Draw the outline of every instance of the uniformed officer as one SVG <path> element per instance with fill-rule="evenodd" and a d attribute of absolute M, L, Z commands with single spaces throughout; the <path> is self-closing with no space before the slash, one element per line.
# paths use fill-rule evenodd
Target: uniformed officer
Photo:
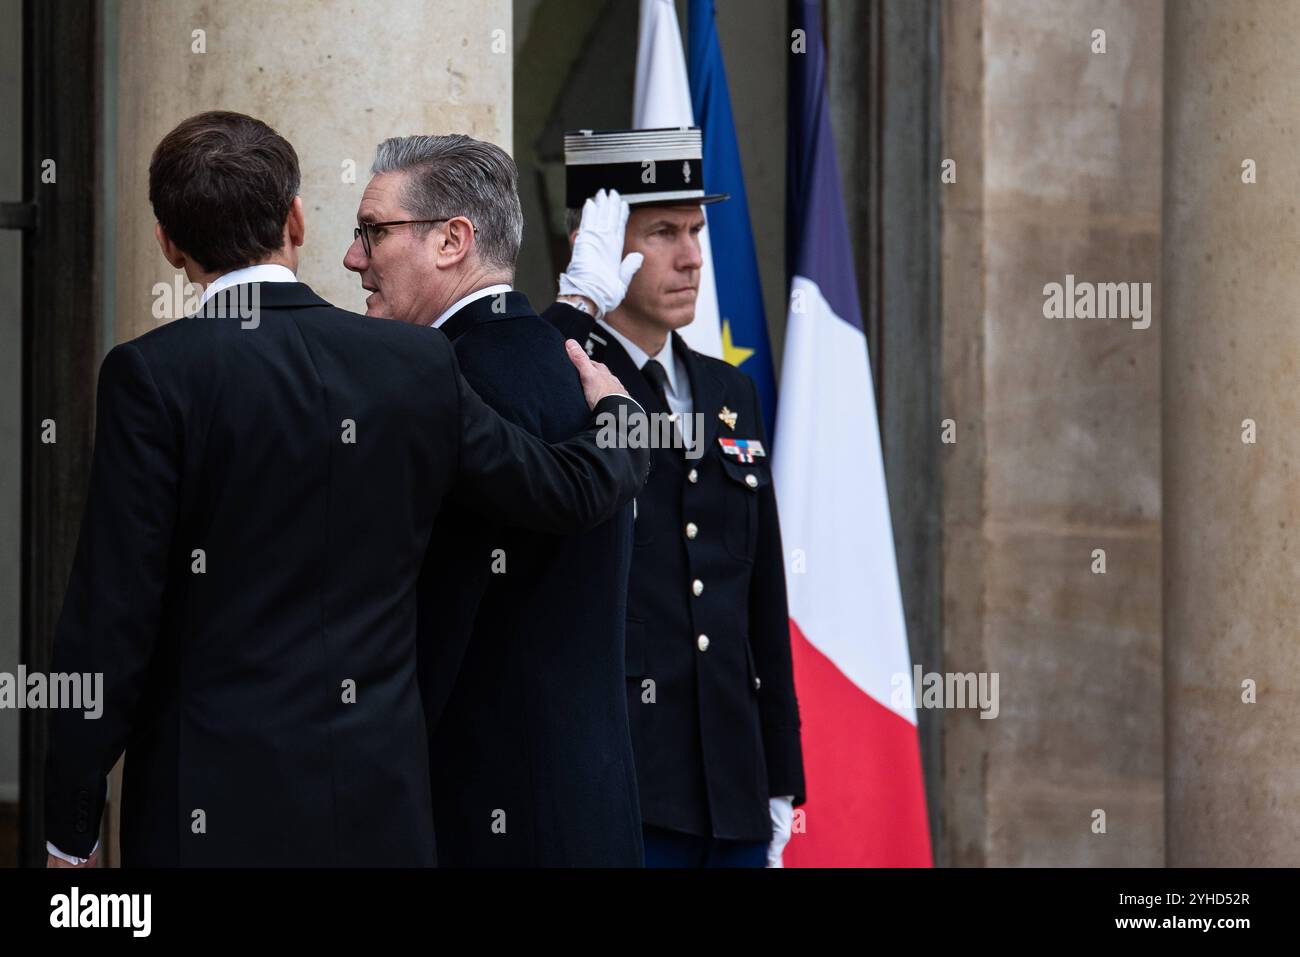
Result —
<path fill-rule="evenodd" d="M 699 234 L 706 224 L 702 206 L 729 198 L 703 190 L 699 129 L 576 132 L 565 136 L 568 224 L 572 240 L 584 202 L 602 189 L 617 190 L 632 208 L 623 239 L 604 237 L 612 247 L 602 259 L 611 273 L 625 254 L 640 252 L 645 259 L 620 304 L 607 314 L 592 315 L 564 303 L 564 295 L 583 295 L 600 305 L 601 276 L 561 276 L 561 299 L 546 316 L 618 376 L 644 408 L 675 416 L 687 448 L 654 449 L 650 480 L 635 502 L 634 549 L 628 596 L 626 651 L 627 694 L 648 866 L 780 866 L 781 851 L 789 837 L 792 809 L 804 796 L 799 714 L 793 684 L 782 550 L 766 434 L 753 380 L 726 362 L 692 351 L 676 332 L 694 319 L 702 262 Z M 603 238 L 584 224 L 584 243 Z"/>

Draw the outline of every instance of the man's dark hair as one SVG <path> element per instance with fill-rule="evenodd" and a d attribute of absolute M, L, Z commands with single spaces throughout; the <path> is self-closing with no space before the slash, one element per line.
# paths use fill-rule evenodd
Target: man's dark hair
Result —
<path fill-rule="evenodd" d="M 207 272 L 226 272 L 253 264 L 281 247 L 285 222 L 301 181 L 297 155 L 291 144 L 265 123 L 247 115 L 225 111 L 210 111 L 186 119 L 165 136 L 154 151 L 149 170 L 149 197 L 156 218 L 172 242 Z"/>

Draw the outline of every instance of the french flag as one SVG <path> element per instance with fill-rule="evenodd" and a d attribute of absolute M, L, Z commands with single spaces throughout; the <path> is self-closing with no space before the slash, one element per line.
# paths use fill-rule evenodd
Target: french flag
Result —
<path fill-rule="evenodd" d="M 932 862 L 909 655 L 871 375 L 829 118 L 819 4 L 813 0 L 791 0 L 787 174 L 787 252 L 791 281 L 773 464 L 787 563 L 787 582 L 795 679 L 800 707 L 808 799 L 785 855 L 786 866 L 930 866 Z"/>

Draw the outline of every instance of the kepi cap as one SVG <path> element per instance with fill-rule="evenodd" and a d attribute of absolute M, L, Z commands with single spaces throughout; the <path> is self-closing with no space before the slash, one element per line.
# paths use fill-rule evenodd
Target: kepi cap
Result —
<path fill-rule="evenodd" d="M 636 130 L 577 131 L 565 133 L 566 205 L 570 208 L 581 208 L 585 200 L 601 189 L 616 189 L 629 206 L 709 204 L 728 199 L 730 194 L 708 194 L 703 185 L 701 130 L 694 127 Z"/>

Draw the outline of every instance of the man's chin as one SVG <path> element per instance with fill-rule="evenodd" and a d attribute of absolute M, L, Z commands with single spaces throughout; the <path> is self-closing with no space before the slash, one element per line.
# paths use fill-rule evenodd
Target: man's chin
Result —
<path fill-rule="evenodd" d="M 660 299 L 660 306 L 658 314 L 662 322 L 673 330 L 678 330 L 692 323 L 695 317 L 698 301 L 698 290 L 691 293 L 677 292 L 668 294 Z"/>
<path fill-rule="evenodd" d="M 679 308 L 668 310 L 663 314 L 665 322 L 674 332 L 691 324 L 695 317 L 695 304 L 691 303 L 688 308 Z"/>

